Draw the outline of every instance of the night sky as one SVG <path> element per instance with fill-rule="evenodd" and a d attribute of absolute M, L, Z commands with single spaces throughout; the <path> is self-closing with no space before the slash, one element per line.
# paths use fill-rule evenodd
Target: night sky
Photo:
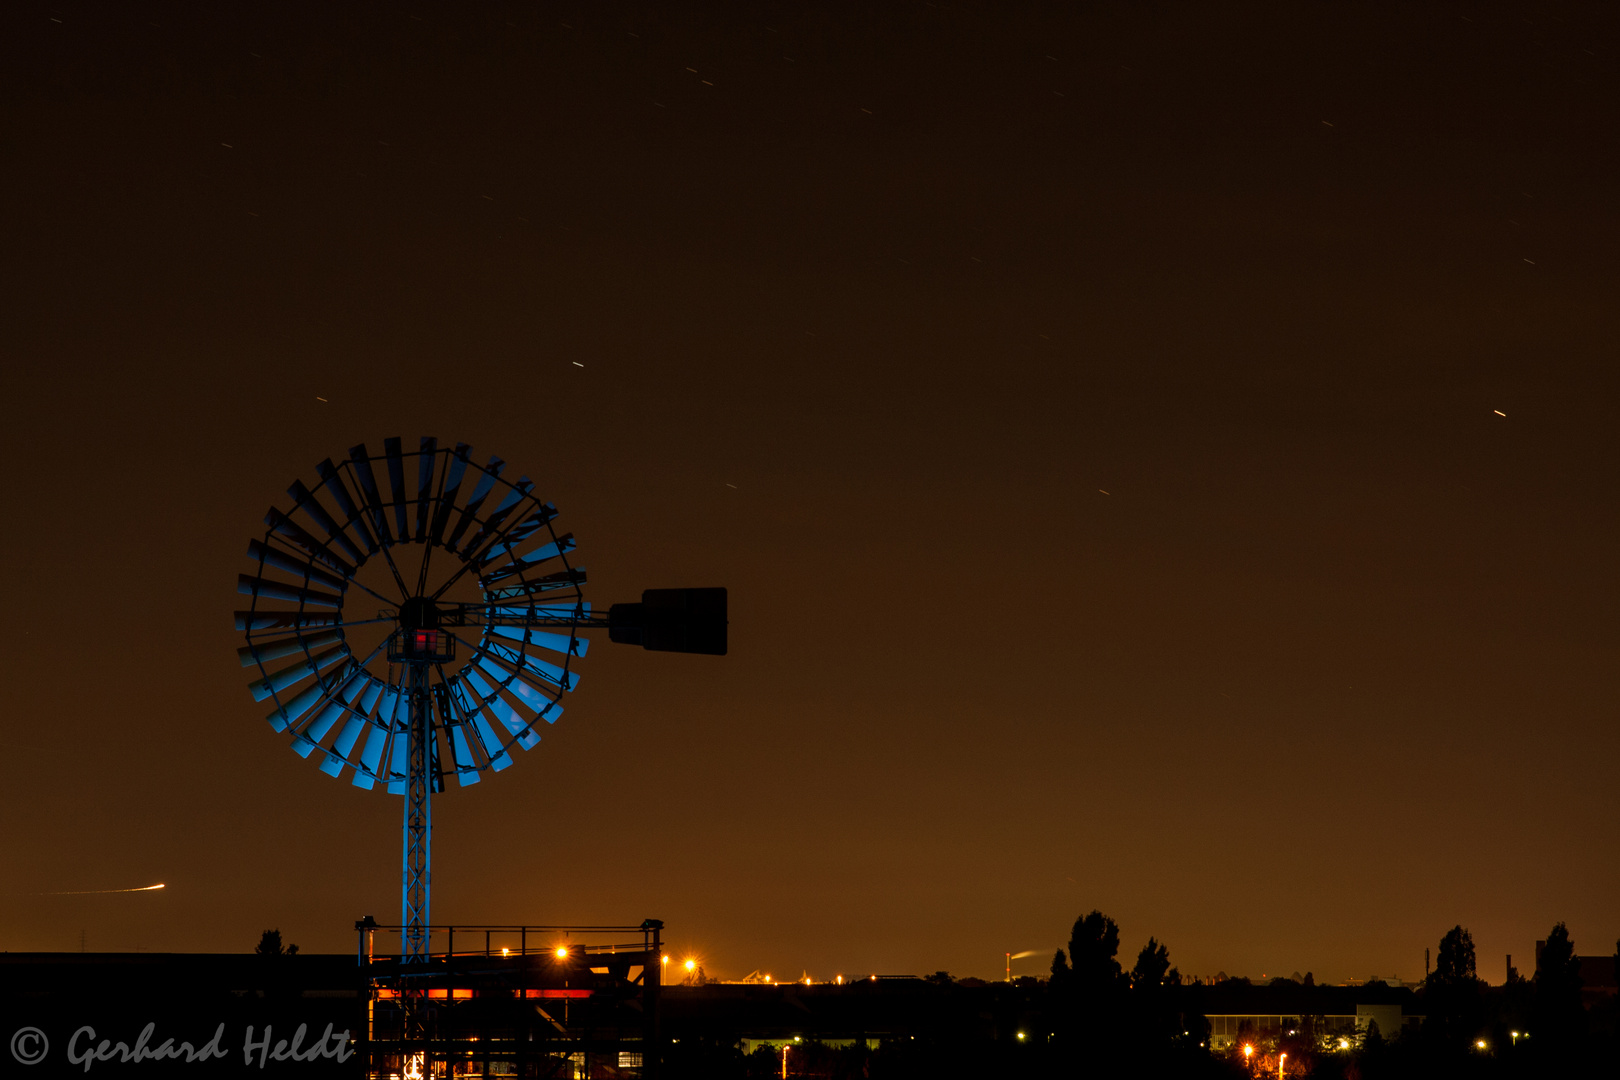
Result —
<path fill-rule="evenodd" d="M 1620 213 L 1620 25 L 1597 3 L 1090 3 L 90 5 L 60 0 L 6 7 L 0 59 L 0 388 L 5 450 L 1 949 L 247 951 L 270 926 L 308 952 L 352 949 L 354 918 L 397 922 L 401 800 L 326 778 L 268 728 L 237 664 L 233 582 L 266 508 L 354 443 L 431 435 L 505 457 L 561 509 L 599 605 L 668 585 L 730 587 L 730 656 L 660 655 L 598 641 L 564 719 L 509 771 L 435 801 L 435 922 L 668 923 L 667 940 L 718 976 L 930 972 L 999 977 L 1005 951 L 1040 950 L 1014 971 L 1037 974 L 1086 910 L 1114 916 L 1130 956 L 1153 933 L 1184 973 L 1415 978 L 1445 929 L 1467 925 L 1492 983 L 1562 918 L 1582 953 L 1609 953 L 1620 930 L 1616 535 Z M 161 892 L 45 897 L 161 883 Z"/>

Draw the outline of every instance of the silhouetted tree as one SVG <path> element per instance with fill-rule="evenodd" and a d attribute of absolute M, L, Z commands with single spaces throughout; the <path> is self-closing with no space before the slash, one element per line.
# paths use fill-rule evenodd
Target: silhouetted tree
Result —
<path fill-rule="evenodd" d="M 1171 967 L 1166 946 L 1151 937 L 1139 953 L 1130 976 L 1130 985 L 1133 990 L 1158 990 L 1167 985 L 1180 985 L 1179 972 Z"/>
<path fill-rule="evenodd" d="M 260 984 L 265 997 L 284 998 L 298 995 L 295 983 L 295 975 L 287 962 L 298 953 L 298 946 L 294 944 L 284 946 L 279 929 L 264 931 L 253 953 L 260 958 L 256 965 L 260 970 Z"/>
<path fill-rule="evenodd" d="M 1473 1042 L 1483 1021 L 1481 1005 L 1481 984 L 1477 977 L 1475 948 L 1470 932 L 1459 924 L 1447 932 L 1440 941 L 1435 967 L 1425 980 L 1424 993 L 1426 1014 L 1425 1035 L 1453 1048 Z"/>
<path fill-rule="evenodd" d="M 255 954 L 264 957 L 289 956 L 298 954 L 298 946 L 294 944 L 283 947 L 281 932 L 277 929 L 264 931 L 259 942 L 254 951 Z"/>
<path fill-rule="evenodd" d="M 1582 982 L 1573 943 L 1564 923 L 1560 921 L 1554 926 L 1537 958 L 1533 1012 L 1537 1047 L 1545 1053 L 1556 1049 L 1572 1050 L 1584 1032 L 1584 1012 L 1581 1000 Z"/>
<path fill-rule="evenodd" d="M 1166 946 L 1151 937 L 1140 951 L 1129 977 L 1129 1009 L 1137 1045 L 1146 1051 L 1167 1048 L 1176 1042 L 1183 1030 L 1180 1012 L 1173 994 L 1180 984 L 1179 972 L 1171 966 Z"/>
<path fill-rule="evenodd" d="M 1477 981 L 1475 947 L 1469 932 L 1459 924 L 1445 934 L 1439 945 L 1435 970 L 1431 978 L 1432 982 L 1443 985 L 1471 985 Z"/>
<path fill-rule="evenodd" d="M 1128 983 L 1117 957 L 1120 937 L 1115 922 L 1095 909 L 1074 923 L 1065 964 L 1061 950 L 1055 960 L 1049 996 L 1060 1055 L 1073 1063 L 1087 1060 L 1105 1072 L 1110 1068 L 1115 1054 L 1124 1052 L 1119 1036 L 1126 1017 L 1124 997 Z"/>
<path fill-rule="evenodd" d="M 1122 988 L 1123 972 L 1117 958 L 1119 943 L 1118 928 L 1114 921 L 1096 909 L 1074 923 L 1069 944 L 1069 962 L 1074 975 L 1077 990 L 1082 994 L 1105 995 L 1116 993 Z"/>

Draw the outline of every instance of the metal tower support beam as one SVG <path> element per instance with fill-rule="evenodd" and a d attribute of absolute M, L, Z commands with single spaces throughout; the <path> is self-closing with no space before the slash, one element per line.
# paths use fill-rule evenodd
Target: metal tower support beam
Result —
<path fill-rule="evenodd" d="M 430 947 L 431 825 L 432 760 L 428 663 L 412 661 L 408 666 L 409 751 L 407 792 L 405 802 L 404 842 L 402 880 L 402 965 L 421 964 L 425 973 Z M 406 1018 L 406 1038 L 423 1038 L 421 998 L 426 986 L 422 977 L 410 978 L 402 989 Z"/>

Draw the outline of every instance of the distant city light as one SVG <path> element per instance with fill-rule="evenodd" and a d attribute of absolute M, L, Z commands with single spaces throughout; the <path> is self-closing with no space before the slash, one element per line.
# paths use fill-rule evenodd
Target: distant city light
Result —
<path fill-rule="evenodd" d="M 567 946 L 558 946 L 555 950 L 555 956 L 559 959 L 566 959 L 569 953 Z"/>
<path fill-rule="evenodd" d="M 685 970 L 689 972 L 695 971 L 697 964 L 694 958 L 687 958 L 684 963 Z"/>
<path fill-rule="evenodd" d="M 1026 1037 L 1026 1033 L 1022 1031 L 1016 1032 L 1016 1037 L 1019 1041 L 1023 1041 Z"/>

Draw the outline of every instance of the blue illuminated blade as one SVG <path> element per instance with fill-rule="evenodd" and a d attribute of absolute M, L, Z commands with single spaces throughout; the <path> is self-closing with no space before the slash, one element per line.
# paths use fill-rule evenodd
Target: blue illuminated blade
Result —
<path fill-rule="evenodd" d="M 494 625 L 489 628 L 492 633 L 521 642 L 526 640 L 530 643 L 546 649 L 566 655 L 584 656 L 589 643 L 587 638 L 542 632 L 532 628 L 517 626 Z"/>
<path fill-rule="evenodd" d="M 251 595 L 265 598 L 298 602 L 306 605 L 337 608 L 342 606 L 342 596 L 319 591 L 299 588 L 295 586 L 241 573 L 238 579 L 238 594 Z"/>
<path fill-rule="evenodd" d="M 249 667 L 307 651 L 311 651 L 344 639 L 341 630 L 331 630 L 305 637 L 297 636 L 263 644 L 250 645 L 237 649 L 241 667 Z"/>
<path fill-rule="evenodd" d="M 393 542 L 377 482 L 364 443 L 350 448 L 350 460 L 369 512 L 368 520 L 382 545 L 387 546 Z"/>
<path fill-rule="evenodd" d="M 359 667 L 350 667 L 345 674 L 345 681 L 334 691 L 322 696 L 328 702 L 317 712 L 301 733 L 294 735 L 293 748 L 303 757 L 308 757 L 316 744 L 323 740 L 336 720 L 347 711 L 347 704 L 351 704 L 361 688 L 368 680 Z M 295 722 L 289 725 L 295 732 L 299 725 Z"/>
<path fill-rule="evenodd" d="M 471 713 L 477 736 L 481 741 L 492 770 L 498 772 L 512 764 L 512 758 L 503 750 L 483 710 L 479 710 Z"/>
<path fill-rule="evenodd" d="M 558 666 L 540 658 L 508 647 L 492 641 L 487 641 L 482 649 L 513 669 L 523 671 L 543 681 L 571 691 L 579 684 L 578 676 Z"/>
<path fill-rule="evenodd" d="M 567 534 L 514 559 L 508 564 L 500 567 L 484 576 L 485 584 L 492 584 L 520 573 L 524 573 L 538 565 L 574 549 L 575 543 L 573 534 Z"/>
<path fill-rule="evenodd" d="M 256 630 L 295 630 L 305 628 L 331 626 L 339 624 L 341 616 L 336 613 L 305 611 L 287 611 L 256 610 L 234 612 L 235 629 L 239 631 Z"/>
<path fill-rule="evenodd" d="M 366 717 L 370 717 L 381 695 L 386 692 L 397 696 L 398 692 L 391 687 L 386 687 L 380 682 L 373 680 L 367 686 L 361 697 L 359 712 Z"/>
<path fill-rule="evenodd" d="M 366 722 L 358 715 L 350 714 L 344 726 L 320 767 L 322 771 L 335 778 L 339 775 L 362 729 L 366 726 Z"/>
<path fill-rule="evenodd" d="M 320 743 L 332 729 L 332 725 L 337 724 L 337 718 L 348 712 L 348 706 L 340 701 L 333 701 L 319 711 L 304 732 L 310 743 Z M 306 759 L 310 755 L 305 753 Z"/>
<path fill-rule="evenodd" d="M 458 496 L 461 483 L 468 464 L 468 454 L 470 447 L 463 443 L 458 443 L 450 458 L 448 472 L 431 525 L 431 538 L 434 543 L 442 543 L 444 531 Z"/>
<path fill-rule="evenodd" d="M 352 677 L 353 668 L 340 672 L 330 673 L 301 691 L 270 714 L 266 719 L 276 731 L 283 731 L 293 724 L 318 703 L 322 701 L 347 678 Z"/>
<path fill-rule="evenodd" d="M 464 787 L 479 782 L 479 773 L 464 731 L 464 726 L 460 724 L 449 725 L 452 759 L 460 785 Z"/>
<path fill-rule="evenodd" d="M 341 645 L 295 663 L 250 684 L 249 688 L 256 701 L 262 701 L 274 694 L 315 674 L 348 655 L 347 647 Z"/>
<path fill-rule="evenodd" d="M 323 485 L 337 504 L 341 513 L 345 514 L 345 527 L 354 530 L 361 538 L 368 553 L 375 553 L 378 549 L 377 542 L 366 525 L 364 517 L 352 497 L 337 468 L 330 459 L 325 459 L 316 467 Z"/>
<path fill-rule="evenodd" d="M 395 730 L 390 736 L 389 755 L 388 792 L 392 794 L 403 794 L 407 781 L 409 737 L 408 731 Z"/>
<path fill-rule="evenodd" d="M 421 437 L 418 459 L 418 474 L 416 518 L 414 539 L 419 542 L 425 539 L 432 492 L 432 484 L 436 454 L 436 437 Z"/>
<path fill-rule="evenodd" d="M 344 577 L 353 577 L 356 568 L 332 552 L 328 545 L 318 540 L 294 522 L 278 509 L 272 507 L 267 512 L 263 520 L 272 531 L 284 537 L 336 570 Z"/>
<path fill-rule="evenodd" d="M 343 531 L 326 509 L 300 481 L 295 481 L 287 492 L 295 503 L 295 509 L 303 511 L 325 532 L 331 542 L 336 543 L 347 555 L 350 561 L 357 564 L 364 561 L 366 556 Z"/>
<path fill-rule="evenodd" d="M 481 697 L 489 711 L 516 737 L 522 749 L 531 749 L 541 738 L 518 712 L 472 669 L 468 668 L 462 672 L 469 684 Z M 545 708 L 539 715 L 552 723 L 563 711 L 553 701 L 536 696 Z M 535 693 L 520 683 L 515 683 L 529 694 Z"/>
<path fill-rule="evenodd" d="M 547 502 L 538 510 L 506 532 L 504 536 L 490 547 L 479 560 L 480 567 L 485 566 L 515 549 L 531 537 L 542 527 L 557 517 L 556 506 Z"/>
<path fill-rule="evenodd" d="M 406 496 L 401 438 L 396 437 L 385 439 L 385 453 L 397 529 L 396 534 L 401 541 L 408 541 L 410 537 L 407 521 Z"/>
<path fill-rule="evenodd" d="M 295 747 L 301 755 L 307 757 L 310 751 L 325 738 L 338 718 L 344 715 L 349 710 L 341 702 L 333 701 L 322 709 L 308 727 L 298 738 L 303 740 L 302 744 L 295 740 Z"/>
<path fill-rule="evenodd" d="M 466 544 L 466 551 L 475 563 L 484 557 L 479 550 L 486 544 L 501 544 L 505 539 L 499 527 L 529 494 L 533 486 L 532 481 L 523 475 L 487 518 L 479 532 Z"/>
<path fill-rule="evenodd" d="M 552 724 L 562 714 L 562 708 L 553 698 L 529 685 L 519 676 L 502 674 L 502 669 L 491 664 L 488 669 L 498 682 L 503 682 L 502 689 L 512 694 L 539 717 Z"/>
<path fill-rule="evenodd" d="M 258 540 L 250 540 L 247 557 L 300 577 L 307 577 L 310 582 L 341 592 L 347 588 L 347 581 L 341 577 L 326 572 L 313 565 L 313 559 L 300 557 L 265 544 Z"/>
<path fill-rule="evenodd" d="M 473 726 L 469 738 L 488 760 L 493 771 L 499 771 L 511 764 L 511 758 L 502 748 L 502 744 L 496 737 L 483 708 L 482 698 L 475 696 L 475 689 L 460 678 L 450 681 L 450 691 L 463 715 Z"/>
<path fill-rule="evenodd" d="M 352 781 L 355 786 L 368 790 L 374 786 L 379 773 L 380 761 L 389 733 L 386 727 L 371 724 L 358 767 Z"/>
<path fill-rule="evenodd" d="M 496 479 L 504 468 L 505 462 L 493 455 L 482 471 L 472 494 L 463 508 L 457 524 L 445 546 L 452 552 L 456 552 L 458 542 L 467 528 L 473 523 L 492 489 Z"/>

